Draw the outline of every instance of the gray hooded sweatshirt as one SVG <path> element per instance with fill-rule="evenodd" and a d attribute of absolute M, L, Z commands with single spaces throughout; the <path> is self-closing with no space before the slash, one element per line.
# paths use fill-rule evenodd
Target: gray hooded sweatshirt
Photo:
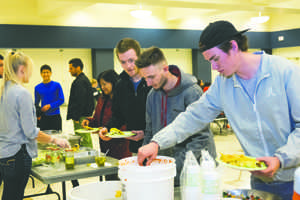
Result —
<path fill-rule="evenodd" d="M 179 77 L 179 83 L 173 90 L 166 92 L 161 89 L 157 90 L 151 89 L 148 95 L 146 105 L 146 125 L 144 141 L 143 145 L 150 143 L 154 135 L 160 130 L 172 122 L 180 113 L 185 111 L 187 106 L 199 99 L 203 92 L 197 83 L 197 79 L 193 76 L 182 71 L 176 65 L 169 65 L 169 71 L 176 76 Z M 158 155 L 170 156 L 176 158 L 176 163 L 177 173 L 175 179 L 175 186 L 179 186 L 179 178 L 184 163 L 186 151 L 192 150 L 198 161 L 199 161 L 201 156 L 201 150 L 204 149 L 208 150 L 212 157 L 216 157 L 216 152 L 214 140 L 209 128 L 209 122 L 206 127 L 196 134 L 177 144 L 173 147 L 159 151 Z"/>

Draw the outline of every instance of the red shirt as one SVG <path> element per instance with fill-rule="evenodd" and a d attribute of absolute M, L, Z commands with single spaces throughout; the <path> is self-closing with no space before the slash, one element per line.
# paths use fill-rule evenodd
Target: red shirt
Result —
<path fill-rule="evenodd" d="M 111 118 L 112 116 L 112 109 L 111 111 L 112 104 L 112 100 L 107 98 L 101 97 L 98 100 L 93 117 L 88 119 L 90 122 L 89 126 L 92 127 L 105 127 Z M 129 150 L 129 140 L 125 139 L 113 139 L 109 141 L 104 141 L 99 138 L 101 152 L 106 152 L 108 148 L 109 149 L 108 156 L 114 157 L 115 158 L 120 159 L 131 156 L 132 155 L 130 151 Z M 121 130 L 126 130 L 126 126 L 122 126 Z M 101 118 L 101 112 L 103 112 L 102 117 L 102 121 Z M 101 110 L 104 109 L 103 111 Z"/>

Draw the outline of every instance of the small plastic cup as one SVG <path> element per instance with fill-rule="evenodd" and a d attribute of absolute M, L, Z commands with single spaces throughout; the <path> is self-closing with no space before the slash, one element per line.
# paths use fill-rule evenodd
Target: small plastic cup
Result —
<path fill-rule="evenodd" d="M 105 153 L 103 153 L 100 151 L 96 151 L 95 160 L 96 163 L 98 167 L 101 167 L 105 165 L 106 159 Z"/>

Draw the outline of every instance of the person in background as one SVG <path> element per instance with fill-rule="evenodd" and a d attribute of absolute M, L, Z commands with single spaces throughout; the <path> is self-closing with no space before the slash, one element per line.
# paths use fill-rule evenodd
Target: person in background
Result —
<path fill-rule="evenodd" d="M 0 79 L 4 78 L 3 77 L 3 66 L 4 58 L 0 53 Z M 2 178 L 0 173 L 0 187 L 2 184 Z"/>
<path fill-rule="evenodd" d="M 21 84 L 28 83 L 32 73 L 32 60 L 27 56 L 20 52 L 11 52 L 5 57 L 4 80 L 1 85 L 0 96 L 0 150 L 0 171 L 3 181 L 4 186 L 2 196 L 2 200 L 23 200 L 24 192 L 31 171 L 32 159 L 37 156 L 37 145 L 36 140 L 43 143 L 51 143 L 56 144 L 62 147 L 69 147 L 68 141 L 64 139 L 58 139 L 44 133 L 36 127 L 36 118 L 35 109 L 31 95 Z"/>
<path fill-rule="evenodd" d="M 246 155 L 254 157 L 266 163 L 267 167 L 265 170 L 251 172 L 251 188 L 276 194 L 285 200 L 291 200 L 293 193 L 293 180 L 295 169 L 300 165 L 300 97 L 299 92 L 300 78 L 300 68 L 293 63 L 280 57 L 264 54 L 256 54 L 248 53 L 247 37 L 242 34 L 248 30 L 238 32 L 229 21 L 216 21 L 205 28 L 200 37 L 199 47 L 205 59 L 212 63 L 212 68 L 220 73 L 210 88 L 200 99 L 189 106 L 186 111 L 182 113 L 168 126 L 155 135 L 149 144 L 139 149 L 138 160 L 141 165 L 145 158 L 149 158 L 147 165 L 156 157 L 158 149 L 164 149 L 180 143 L 203 128 L 208 122 L 213 120 L 220 112 L 224 112 Z"/>
<path fill-rule="evenodd" d="M 211 82 L 205 82 L 203 86 L 203 92 L 206 92 L 209 88 L 211 84 Z"/>
<path fill-rule="evenodd" d="M 50 65 L 42 65 L 40 69 L 40 73 L 43 80 L 43 82 L 35 86 L 35 105 L 38 111 L 38 108 L 42 114 L 38 116 L 40 122 L 39 124 L 40 130 L 62 130 L 62 120 L 59 107 L 64 103 L 64 96 L 62 88 L 60 83 L 51 80 L 52 71 Z M 41 102 L 41 107 L 40 105 Z"/>
<path fill-rule="evenodd" d="M 118 80 L 118 74 L 113 70 L 108 70 L 99 74 L 97 79 L 102 90 L 102 96 L 99 97 L 97 105 L 94 114 L 93 118 L 88 118 L 82 122 L 82 126 L 99 127 L 105 127 L 111 118 L 112 116 L 112 101 L 114 94 L 115 87 Z M 108 141 L 99 140 L 100 144 L 100 150 L 104 153 L 108 152 L 107 155 L 113 157 L 117 159 L 121 159 L 126 157 L 130 157 L 132 155 L 129 149 L 129 140 L 120 138 L 121 139 L 116 138 Z M 113 174 L 111 175 L 106 175 L 105 178 L 107 180 L 118 180 L 118 174 Z M 120 130 L 125 130 L 126 128 L 124 125 Z"/>
<path fill-rule="evenodd" d="M 97 127 L 105 127 L 111 118 L 112 116 L 112 101 L 114 94 L 115 87 L 118 80 L 118 74 L 113 70 L 108 70 L 99 74 L 97 79 L 101 88 L 103 92 L 98 100 L 96 108 L 93 117 L 86 119 L 82 121 L 82 126 Z M 107 155 L 115 158 L 120 159 L 131 156 L 129 149 L 129 141 L 125 139 L 113 139 L 109 141 L 100 140 L 100 144 L 101 152 L 105 152 L 109 151 Z M 121 130 L 124 130 L 124 126 Z"/>
<path fill-rule="evenodd" d="M 91 82 L 90 80 L 92 87 L 93 91 L 93 95 L 96 103 L 97 105 L 97 102 L 101 94 L 100 92 L 100 88 L 98 88 L 98 83 L 96 79 L 91 79 Z"/>
<path fill-rule="evenodd" d="M 83 64 L 80 58 L 74 58 L 69 61 L 69 71 L 72 76 L 77 78 L 72 82 L 69 100 L 67 115 L 67 120 L 72 119 L 73 121 L 75 134 L 80 135 L 81 139 L 80 145 L 84 147 L 88 147 L 93 148 L 92 138 L 90 134 L 85 133 L 81 134 L 75 131 L 82 128 L 81 124 L 83 120 L 92 115 L 94 110 L 94 99 L 92 87 L 90 82 L 86 75 L 83 72 Z M 72 180 L 73 188 L 79 185 L 77 180 Z"/>
<path fill-rule="evenodd" d="M 0 53 L 0 78 L 4 77 L 3 76 L 3 68 L 4 62 L 4 58 Z"/>
<path fill-rule="evenodd" d="M 201 88 L 203 91 L 204 83 L 202 79 L 198 79 L 197 82 L 197 83 Z"/>
<path fill-rule="evenodd" d="M 160 130 L 172 122 L 180 113 L 185 111 L 187 106 L 199 99 L 202 94 L 202 90 L 198 84 L 197 79 L 193 76 L 185 73 L 176 66 L 174 65 L 168 65 L 167 61 L 162 51 L 156 47 L 152 47 L 143 52 L 136 62 L 136 66 L 140 69 L 140 73 L 146 81 L 148 86 L 152 86 L 147 98 L 146 109 L 146 129 L 139 134 L 144 134 L 144 141 L 143 145 L 149 144 L 154 135 Z M 185 159 L 186 151 L 193 151 L 196 159 L 200 161 L 202 149 L 206 149 L 214 159 L 216 156 L 216 149 L 212 134 L 210 130 L 210 125 L 208 122 L 205 127 L 196 134 L 177 144 L 173 147 L 158 151 L 160 155 L 175 157 L 177 171 L 175 179 L 175 186 L 179 186 L 180 182 L 180 176 Z M 206 113 L 201 113 L 204 118 Z"/>
<path fill-rule="evenodd" d="M 83 120 L 87 117 L 91 116 L 93 114 L 94 106 L 94 100 L 92 87 L 90 82 L 86 75 L 83 72 L 83 64 L 80 58 L 74 58 L 69 61 L 69 71 L 72 76 L 77 78 L 72 82 L 71 88 L 68 107 L 67 116 L 67 120 L 73 119 L 75 134 L 77 129 L 81 129 L 82 128 L 81 124 Z M 92 147 L 91 135 L 85 134 L 86 136 L 81 143 L 82 146 L 88 147 Z"/>
<path fill-rule="evenodd" d="M 101 138 L 106 141 L 112 139 L 104 135 L 109 131 L 106 129 L 115 128 L 121 129 L 119 128 L 126 124 L 127 130 L 131 131 L 140 130 L 144 130 L 146 125 L 145 119 L 146 101 L 148 93 L 151 88 L 147 86 L 146 82 L 141 76 L 138 69 L 135 64 L 135 62 L 140 54 L 141 48 L 139 44 L 136 40 L 129 38 L 123 38 L 116 46 L 116 53 L 123 69 L 123 71 L 119 77 L 120 79 L 116 85 L 114 92 L 114 95 L 112 107 L 112 117 L 108 124 L 107 124 L 106 128 L 101 129 L 99 133 Z M 141 137 L 138 141 L 130 140 L 129 148 L 132 153 L 137 153 L 138 149 L 142 144 L 143 141 Z"/>

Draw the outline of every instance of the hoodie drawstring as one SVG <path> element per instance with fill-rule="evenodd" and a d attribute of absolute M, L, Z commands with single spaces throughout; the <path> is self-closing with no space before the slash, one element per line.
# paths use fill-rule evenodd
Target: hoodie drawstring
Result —
<path fill-rule="evenodd" d="M 161 106 L 161 122 L 163 123 L 163 127 L 167 126 L 167 95 L 163 95 L 162 97 Z"/>

